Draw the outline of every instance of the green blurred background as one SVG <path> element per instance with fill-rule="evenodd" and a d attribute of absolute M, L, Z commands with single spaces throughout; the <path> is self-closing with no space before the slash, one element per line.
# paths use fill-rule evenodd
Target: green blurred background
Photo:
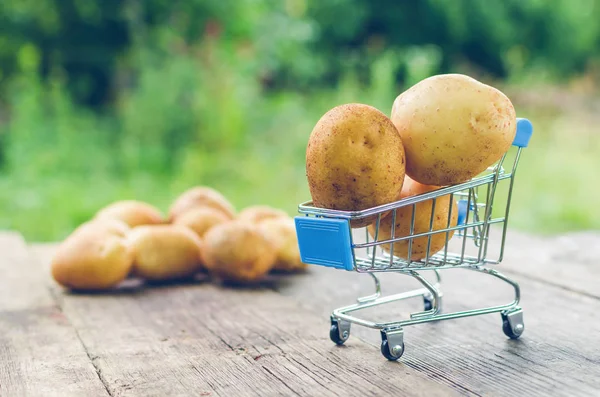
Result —
<path fill-rule="evenodd" d="M 0 19 L 0 229 L 20 230 L 28 240 L 59 240 L 105 205 L 119 199 L 142 199 L 164 210 L 179 193 L 193 185 L 209 185 L 223 192 L 238 208 L 257 203 L 274 205 L 294 214 L 298 203 L 309 199 L 304 166 L 305 147 L 310 131 L 321 115 L 333 106 L 347 102 L 366 102 L 389 114 L 393 99 L 406 88 L 429 75 L 450 72 L 465 73 L 502 89 L 514 101 L 518 115 L 532 120 L 536 131 L 520 166 L 511 219 L 512 227 L 541 234 L 586 229 L 600 229 L 599 189 L 600 140 L 597 128 L 600 106 L 600 0 L 418 0 L 192 0 L 180 1 L 158 0 L 1 0 Z"/>

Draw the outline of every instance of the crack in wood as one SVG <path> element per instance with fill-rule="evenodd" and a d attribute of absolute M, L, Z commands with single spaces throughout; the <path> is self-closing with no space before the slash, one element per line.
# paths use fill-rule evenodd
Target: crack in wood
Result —
<path fill-rule="evenodd" d="M 321 386 L 327 390 L 328 390 L 334 394 L 334 395 L 338 396 L 341 395 L 337 393 L 333 390 L 327 387 L 327 385 L 319 381 L 314 375 L 313 371 L 312 371 L 305 365 L 301 362 L 297 360 L 292 357 L 288 359 L 293 361 L 305 369 L 306 369 L 305 374 L 306 374 L 317 383 Z M 325 372 L 331 375 L 332 375 L 329 371 L 323 371 Z M 317 368 L 321 369 L 320 367 L 315 365 Z M 311 362 L 313 365 L 315 364 Z"/>
<path fill-rule="evenodd" d="M 88 358 L 90 362 L 94 368 L 97 375 L 104 388 L 110 397 L 113 397 L 113 394 L 109 387 L 108 382 L 102 374 L 102 371 L 98 364 L 96 363 L 99 358 L 99 356 L 91 354 L 88 348 L 81 337 L 79 330 L 75 327 L 73 327 L 75 334 Z M 46 288 L 49 292 L 56 305 L 56 306 L 61 313 L 64 313 L 55 292 L 51 288 L 47 286 Z M 69 324 L 71 324 L 67 317 L 66 317 Z"/>
<path fill-rule="evenodd" d="M 276 375 L 270 370 L 265 366 L 262 366 L 263 370 L 270 374 L 272 377 L 276 379 L 288 389 L 295 395 L 298 396 L 302 396 L 292 388 L 282 379 Z"/>
<path fill-rule="evenodd" d="M 207 396 L 213 394 L 211 393 L 216 393 L 217 396 L 221 395 L 217 392 L 215 385 L 211 382 L 207 380 L 206 382 L 212 390 L 209 392 L 205 391 L 199 392 L 200 397 L 201 396 Z M 196 366 L 192 364 L 191 367 L 194 371 L 198 373 L 199 376 L 203 377 L 203 375 L 200 371 Z"/>

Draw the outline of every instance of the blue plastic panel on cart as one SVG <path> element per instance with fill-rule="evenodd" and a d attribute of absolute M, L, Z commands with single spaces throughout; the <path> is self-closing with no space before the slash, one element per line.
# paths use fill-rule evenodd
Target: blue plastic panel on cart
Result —
<path fill-rule="evenodd" d="M 303 263 L 318 265 L 340 269 L 344 269 L 350 271 L 354 269 L 354 263 L 353 252 L 351 248 L 351 241 L 349 221 L 341 219 L 318 218 L 314 217 L 298 216 L 295 219 L 296 231 L 301 259 Z"/>
<path fill-rule="evenodd" d="M 518 118 L 517 121 L 516 134 L 513 143 L 514 146 L 523 147 L 527 147 L 533 132 L 533 128 L 532 124 L 529 120 L 522 118 Z"/>

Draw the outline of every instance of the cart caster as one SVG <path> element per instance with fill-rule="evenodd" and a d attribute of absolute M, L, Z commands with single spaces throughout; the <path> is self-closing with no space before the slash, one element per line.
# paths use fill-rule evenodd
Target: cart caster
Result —
<path fill-rule="evenodd" d="M 382 330 L 381 333 L 382 337 L 381 350 L 382 355 L 387 359 L 391 361 L 396 361 L 403 355 L 405 348 L 403 340 L 403 329 L 397 329 L 392 331 L 388 331 Z"/>
<path fill-rule="evenodd" d="M 423 297 L 424 307 L 424 311 L 430 311 L 434 308 L 433 303 L 433 296 L 430 294 L 424 294 Z M 442 310 L 441 303 L 442 298 L 441 293 L 438 298 L 438 305 L 439 309 L 438 312 L 439 314 Z"/>
<path fill-rule="evenodd" d="M 508 337 L 512 339 L 516 339 L 520 337 L 524 331 L 523 312 L 520 308 L 510 312 L 501 314 L 503 324 L 502 327 L 504 334 Z"/>
<path fill-rule="evenodd" d="M 339 320 L 332 318 L 331 320 L 330 335 L 330 339 L 338 345 L 342 345 L 349 338 L 350 332 L 350 323 L 345 321 Z"/>
<path fill-rule="evenodd" d="M 424 304 L 424 311 L 429 311 L 433 309 L 433 304 L 432 299 L 426 296 L 423 296 Z"/>

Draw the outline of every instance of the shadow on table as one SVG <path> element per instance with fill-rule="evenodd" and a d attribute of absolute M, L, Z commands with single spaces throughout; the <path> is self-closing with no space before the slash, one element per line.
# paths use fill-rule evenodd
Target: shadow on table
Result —
<path fill-rule="evenodd" d="M 90 290 L 73 290 L 65 291 L 65 293 L 72 295 L 88 296 L 101 295 L 111 296 L 122 295 L 132 295 L 139 294 L 152 289 L 187 287 L 197 285 L 202 285 L 211 281 L 208 275 L 200 272 L 192 277 L 189 277 L 164 281 L 150 281 L 134 277 L 130 277 L 125 280 L 116 287 L 111 289 L 98 291 Z"/>
<path fill-rule="evenodd" d="M 233 290 L 278 290 L 294 282 L 295 276 L 300 275 L 295 273 L 283 273 L 275 272 L 258 281 L 242 283 L 240 282 L 227 281 L 211 278 L 209 274 L 205 273 L 199 273 L 191 277 L 176 279 L 165 281 L 155 281 L 145 280 L 132 276 L 128 278 L 116 287 L 112 289 L 99 291 L 89 290 L 76 290 L 64 291 L 68 294 L 83 296 L 92 296 L 103 295 L 107 296 L 128 295 L 134 295 L 157 289 L 201 286 L 209 283 L 218 287 Z"/>

